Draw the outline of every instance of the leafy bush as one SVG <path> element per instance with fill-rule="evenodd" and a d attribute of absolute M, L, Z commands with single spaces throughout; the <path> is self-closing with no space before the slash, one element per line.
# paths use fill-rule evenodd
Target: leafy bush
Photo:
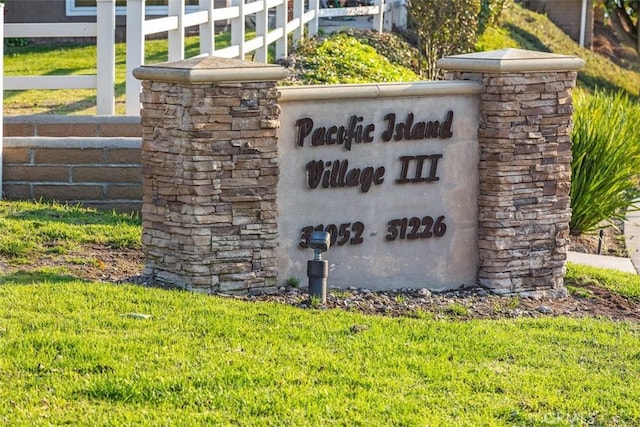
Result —
<path fill-rule="evenodd" d="M 570 226 L 572 235 L 594 230 L 604 221 L 616 218 L 623 219 L 629 209 L 635 209 L 634 200 L 639 196 L 636 185 L 640 172 L 640 134 L 637 130 L 637 126 L 640 121 L 640 106 L 620 91 L 617 95 L 612 96 L 602 91 L 597 91 L 592 95 L 576 93 L 575 100 L 576 111 L 574 115 L 572 177 L 571 200 L 573 214 Z"/>
<path fill-rule="evenodd" d="M 415 81 L 421 79 L 414 72 L 402 66 L 394 65 L 372 47 L 362 43 L 356 38 L 343 33 L 339 33 L 323 40 L 311 39 L 302 44 L 296 53 L 297 60 L 296 67 L 301 70 L 299 78 L 304 84 L 328 84 L 351 83 L 386 82 Z"/>
<path fill-rule="evenodd" d="M 357 38 L 361 42 L 374 48 L 378 54 L 384 56 L 391 64 L 410 69 L 417 74 L 420 74 L 421 65 L 420 63 L 421 59 L 419 51 L 413 46 L 402 38 L 394 33 L 384 32 L 381 33 L 373 30 L 361 31 L 349 29 L 343 32 L 349 36 Z"/>

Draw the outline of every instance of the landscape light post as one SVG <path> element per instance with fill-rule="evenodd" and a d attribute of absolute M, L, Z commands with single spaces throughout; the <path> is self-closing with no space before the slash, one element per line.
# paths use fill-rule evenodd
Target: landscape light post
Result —
<path fill-rule="evenodd" d="M 314 250 L 314 259 L 307 262 L 307 276 L 309 280 L 309 292 L 310 298 L 320 298 L 322 304 L 326 304 L 326 295 L 328 271 L 328 261 L 322 259 L 322 253 L 327 251 L 330 246 L 330 241 L 331 237 L 329 233 L 324 231 L 315 231 L 310 234 L 306 245 Z"/>

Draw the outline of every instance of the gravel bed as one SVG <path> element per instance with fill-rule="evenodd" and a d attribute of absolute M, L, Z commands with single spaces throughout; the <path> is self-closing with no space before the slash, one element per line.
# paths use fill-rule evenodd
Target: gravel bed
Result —
<path fill-rule="evenodd" d="M 250 301 L 269 301 L 289 305 L 303 309 L 337 309 L 360 312 L 371 315 L 404 316 L 417 318 L 456 319 L 468 320 L 473 319 L 528 318 L 563 316 L 582 318 L 587 317 L 602 317 L 615 320 L 640 320 L 640 305 L 613 294 L 601 288 L 593 288 L 591 297 L 586 298 L 569 295 L 558 299 L 542 299 L 529 297 L 493 295 L 481 288 L 477 288 L 434 293 L 426 289 L 400 289 L 396 291 L 375 292 L 367 289 L 351 288 L 344 290 L 333 289 L 328 291 L 326 304 L 320 304 L 318 300 L 310 298 L 305 289 L 280 287 L 274 294 L 235 296 L 229 297 Z"/>

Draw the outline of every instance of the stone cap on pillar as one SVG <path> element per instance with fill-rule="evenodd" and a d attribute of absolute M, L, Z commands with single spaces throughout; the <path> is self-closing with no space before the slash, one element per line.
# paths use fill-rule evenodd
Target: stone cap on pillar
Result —
<path fill-rule="evenodd" d="M 137 79 L 142 80 L 183 83 L 235 82 L 279 81 L 287 77 L 289 73 L 287 69 L 281 66 L 212 56 L 197 57 L 179 61 L 149 65 L 143 65 L 134 69 L 133 74 Z"/>
<path fill-rule="evenodd" d="M 441 69 L 448 71 L 458 71 L 494 73 L 552 72 L 561 71 L 576 71 L 584 66 L 585 60 L 574 56 L 510 48 L 498 50 L 450 56 L 441 58 L 436 65 Z"/>

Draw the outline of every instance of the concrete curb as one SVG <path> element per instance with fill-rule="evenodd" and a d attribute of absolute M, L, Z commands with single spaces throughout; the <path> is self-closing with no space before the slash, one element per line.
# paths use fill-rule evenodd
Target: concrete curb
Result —
<path fill-rule="evenodd" d="M 640 212 L 637 211 L 629 214 L 624 226 L 625 243 L 632 263 L 637 273 L 640 274 Z"/>
<path fill-rule="evenodd" d="M 610 256 L 587 254 L 575 252 L 568 252 L 567 259 L 569 262 L 601 268 L 608 268 L 631 273 L 640 274 L 640 210 L 629 214 L 624 224 L 624 232 L 625 244 L 630 257 L 627 258 Z"/>
<path fill-rule="evenodd" d="M 631 258 L 620 257 L 589 254 L 574 252 L 567 252 L 567 260 L 572 263 L 608 269 L 613 269 L 630 273 L 637 273 L 630 259 Z"/>

